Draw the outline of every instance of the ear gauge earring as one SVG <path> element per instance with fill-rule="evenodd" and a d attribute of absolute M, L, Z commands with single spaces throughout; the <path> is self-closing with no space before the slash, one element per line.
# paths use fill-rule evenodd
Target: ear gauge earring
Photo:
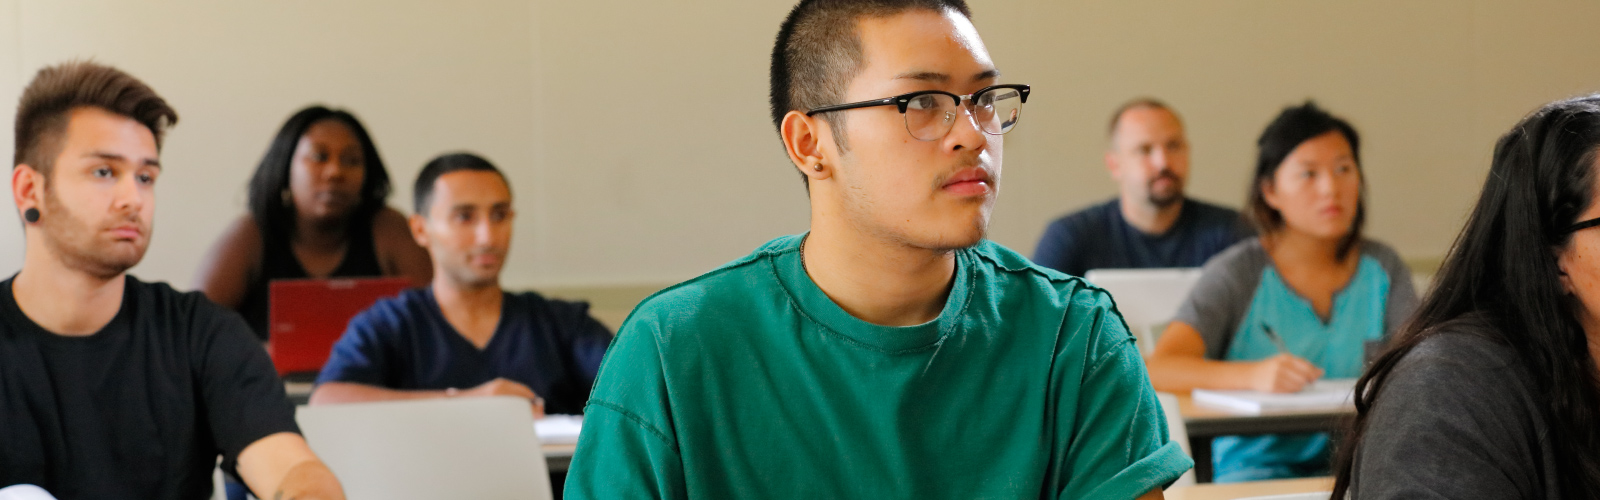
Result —
<path fill-rule="evenodd" d="M 24 211 L 23 216 L 26 222 L 31 223 L 35 223 L 39 220 L 41 215 L 38 209 L 33 207 L 30 207 Z"/>

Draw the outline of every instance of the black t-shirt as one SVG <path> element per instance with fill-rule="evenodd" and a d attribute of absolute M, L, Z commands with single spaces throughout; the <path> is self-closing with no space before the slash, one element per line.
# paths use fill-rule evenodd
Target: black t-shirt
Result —
<path fill-rule="evenodd" d="M 1091 269 L 1199 267 L 1210 258 L 1235 243 L 1253 235 L 1254 231 L 1237 211 L 1186 198 L 1178 218 L 1166 232 L 1158 235 L 1147 234 L 1123 220 L 1118 198 L 1059 218 L 1050 224 L 1038 244 L 1033 259 L 1037 264 L 1079 277 Z"/>
<path fill-rule="evenodd" d="M 247 445 L 271 434 L 298 431 L 291 406 L 265 352 L 239 316 L 208 301 L 200 293 L 180 293 L 163 283 L 146 284 L 128 275 L 122 305 L 114 319 L 99 332 L 85 337 L 59 336 L 46 331 L 21 312 L 13 294 L 13 278 L 0 283 L 0 486 L 35 483 L 62 500 L 86 498 L 202 499 L 212 494 L 211 472 L 220 453 L 231 463 Z"/>

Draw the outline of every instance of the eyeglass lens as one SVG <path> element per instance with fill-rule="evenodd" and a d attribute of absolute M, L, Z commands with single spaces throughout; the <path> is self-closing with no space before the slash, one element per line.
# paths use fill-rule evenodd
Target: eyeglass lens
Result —
<path fill-rule="evenodd" d="M 918 140 L 931 141 L 943 138 L 951 129 L 961 114 L 957 100 L 946 94 L 924 94 L 912 98 L 908 103 L 904 117 L 908 132 Z M 1022 104 L 1021 92 L 1012 88 L 996 88 L 972 97 L 972 118 L 976 126 L 986 134 L 999 135 L 1010 131 L 1018 121 Z"/>

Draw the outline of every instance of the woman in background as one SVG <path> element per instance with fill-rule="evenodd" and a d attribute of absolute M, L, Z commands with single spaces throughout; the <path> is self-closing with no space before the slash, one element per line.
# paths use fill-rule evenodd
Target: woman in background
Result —
<path fill-rule="evenodd" d="M 1490 171 L 1478 201 L 1439 272 L 1434 289 L 1416 315 L 1357 385 L 1357 416 L 1336 462 L 1335 498 L 1378 499 L 1396 498 L 1505 499 L 1600 498 L 1600 382 L 1595 360 L 1600 354 L 1600 179 L 1600 94 L 1552 103 L 1523 119 L 1497 142 Z"/>
<path fill-rule="evenodd" d="M 217 242 L 198 271 L 197 287 L 216 303 L 239 311 L 263 342 L 268 339 L 268 282 L 278 279 L 395 276 L 408 278 L 417 286 L 426 286 L 432 277 L 429 255 L 412 240 L 404 216 L 384 203 L 390 191 L 390 180 L 373 142 L 360 122 L 348 112 L 313 105 L 292 115 L 280 129 L 254 173 L 249 186 L 249 213 L 235 221 Z"/>
<path fill-rule="evenodd" d="M 1368 351 L 1379 345 L 1411 313 L 1416 301 L 1409 271 L 1391 248 L 1363 237 L 1364 207 L 1358 136 L 1350 124 L 1309 103 L 1285 109 L 1262 133 L 1248 208 L 1261 236 L 1240 242 L 1208 261 L 1194 290 L 1161 337 L 1148 363 L 1152 383 L 1159 391 L 1187 393 L 1196 388 L 1296 392 L 1319 378 L 1354 378 L 1360 374 Z M 1217 483 L 1328 474 L 1329 440 L 1326 432 L 1282 435 L 1220 437 L 1213 441 L 1214 472 Z"/>

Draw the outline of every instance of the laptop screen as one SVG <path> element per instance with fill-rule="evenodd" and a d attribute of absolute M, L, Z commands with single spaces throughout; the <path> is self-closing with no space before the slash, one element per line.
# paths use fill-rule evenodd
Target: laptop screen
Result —
<path fill-rule="evenodd" d="M 328 359 L 332 347 L 346 329 L 350 320 L 382 298 L 393 296 L 412 285 L 407 278 L 357 278 L 353 279 L 314 279 L 274 280 L 269 285 L 269 322 L 270 336 L 267 349 L 280 376 L 314 377 Z"/>

